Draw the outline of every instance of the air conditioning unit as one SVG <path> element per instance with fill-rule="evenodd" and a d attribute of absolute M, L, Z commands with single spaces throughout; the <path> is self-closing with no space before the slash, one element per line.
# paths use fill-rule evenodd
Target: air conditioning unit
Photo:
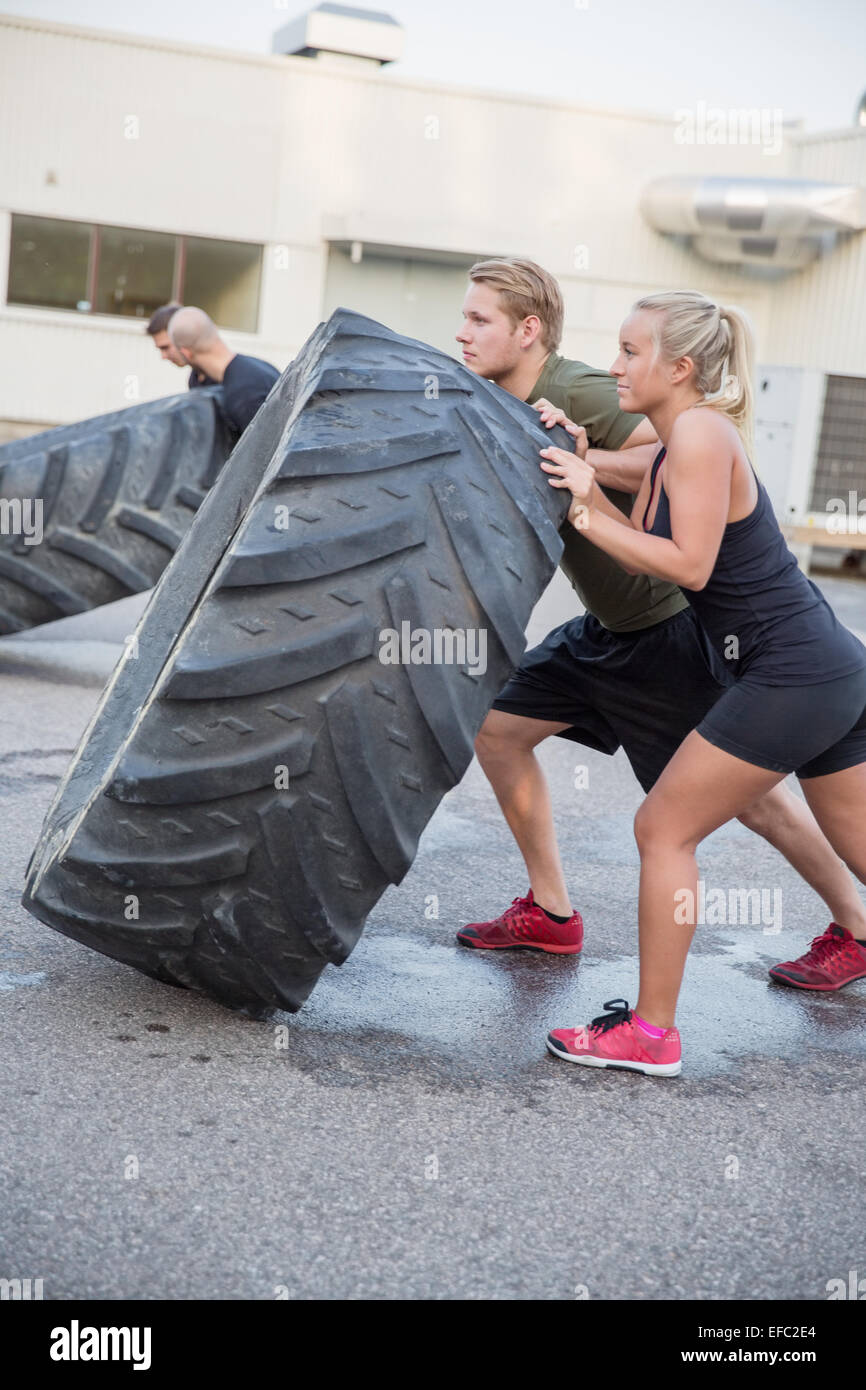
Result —
<path fill-rule="evenodd" d="M 273 35 L 272 51 L 277 54 L 369 63 L 381 66 L 399 59 L 403 51 L 404 32 L 403 27 L 388 14 L 335 3 L 324 3 L 298 16 Z"/>
<path fill-rule="evenodd" d="M 814 369 L 764 364 L 756 374 L 755 464 L 790 544 L 804 569 L 817 558 L 812 551 L 822 550 L 821 562 L 839 564 L 849 552 L 866 551 L 866 377 L 832 375 Z"/>

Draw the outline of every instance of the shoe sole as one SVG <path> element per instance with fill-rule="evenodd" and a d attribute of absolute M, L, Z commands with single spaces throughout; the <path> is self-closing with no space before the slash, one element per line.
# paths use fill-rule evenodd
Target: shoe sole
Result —
<path fill-rule="evenodd" d="M 615 1062 L 591 1056 L 579 1056 L 560 1049 L 548 1039 L 546 1043 L 549 1051 L 558 1058 L 580 1065 L 597 1068 L 623 1070 L 638 1072 L 646 1075 L 673 1076 L 680 1074 L 682 1067 L 682 1061 L 668 1064 L 656 1064 L 621 1061 Z"/>
<path fill-rule="evenodd" d="M 582 943 L 577 946 L 549 946 L 539 945 L 535 946 L 521 943 L 489 944 L 462 937 L 457 933 L 456 938 L 459 945 L 476 950 L 524 950 L 552 954 L 579 954 L 582 950 Z"/>
<path fill-rule="evenodd" d="M 866 978 L 866 971 L 837 983 L 815 984 L 799 981 L 774 970 L 768 972 L 771 979 L 786 986 L 808 991 L 825 992 L 834 992 L 858 980 Z"/>

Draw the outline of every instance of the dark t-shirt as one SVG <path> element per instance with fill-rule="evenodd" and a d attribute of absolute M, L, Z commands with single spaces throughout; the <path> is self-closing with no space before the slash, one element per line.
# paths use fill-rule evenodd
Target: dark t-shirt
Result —
<path fill-rule="evenodd" d="M 215 386 L 221 384 L 204 375 L 200 376 L 196 368 L 192 368 L 188 382 L 188 389 L 192 390 L 209 386 Z"/>
<path fill-rule="evenodd" d="M 560 530 L 565 546 L 560 564 L 583 604 L 607 628 L 618 633 L 651 627 L 687 607 L 687 600 L 677 587 L 663 580 L 645 575 L 630 576 L 611 556 L 595 545 L 566 520 Z M 615 379 L 606 372 L 552 353 L 527 399 L 530 404 L 543 397 L 564 411 L 569 418 L 586 429 L 590 448 L 618 450 L 645 417 L 620 411 Z M 605 495 L 628 517 L 634 500 L 631 494 L 604 487 Z"/>
<path fill-rule="evenodd" d="M 263 359 L 238 353 L 231 360 L 225 370 L 223 381 L 223 408 L 227 417 L 239 432 L 244 430 L 250 423 L 280 375 L 277 369 Z"/>

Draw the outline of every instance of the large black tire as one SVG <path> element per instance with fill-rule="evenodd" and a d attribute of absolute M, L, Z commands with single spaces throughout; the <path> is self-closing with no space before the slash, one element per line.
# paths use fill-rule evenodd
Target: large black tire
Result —
<path fill-rule="evenodd" d="M 426 821 L 472 759 L 474 737 L 499 689 L 524 649 L 524 625 L 559 560 L 565 499 L 538 468 L 538 449 L 551 441 L 533 410 L 436 350 L 340 309 L 311 338 L 242 439 L 150 601 L 127 659 L 118 667 L 60 788 L 28 868 L 24 906 L 60 931 L 167 982 L 191 987 L 247 1010 L 301 1007 L 326 963 L 344 962 L 382 891 L 406 875 Z M 473 675 L 455 664 L 382 664 L 381 633 L 406 621 L 416 630 L 487 631 L 487 670 Z M 280 530 L 280 506 L 291 508 L 288 531 Z"/>
<path fill-rule="evenodd" d="M 42 499 L 42 542 L 34 545 L 21 535 L 0 534 L 0 634 L 4 635 L 87 610 L 153 586 L 173 556 L 199 506 L 229 456 L 236 437 L 220 410 L 221 389 L 212 387 L 143 404 L 0 445 L 0 499 Z"/>

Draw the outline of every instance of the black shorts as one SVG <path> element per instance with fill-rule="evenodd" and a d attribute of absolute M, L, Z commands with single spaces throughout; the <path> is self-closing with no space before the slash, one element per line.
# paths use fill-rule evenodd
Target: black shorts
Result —
<path fill-rule="evenodd" d="M 726 692 L 698 727 L 698 732 L 713 745 L 756 766 L 783 773 L 795 772 L 800 779 L 824 776 L 866 762 L 866 666 L 859 671 L 821 683 L 804 686 L 782 686 L 762 684 L 758 675 L 747 674 Z"/>
<path fill-rule="evenodd" d="M 567 723 L 570 727 L 558 735 L 611 755 L 622 745 L 641 787 L 648 792 L 686 735 L 694 729 L 733 682 L 689 607 L 660 623 L 637 632 L 613 633 L 588 614 L 563 624 L 527 653 L 492 705 L 494 709 L 525 717 Z"/>

